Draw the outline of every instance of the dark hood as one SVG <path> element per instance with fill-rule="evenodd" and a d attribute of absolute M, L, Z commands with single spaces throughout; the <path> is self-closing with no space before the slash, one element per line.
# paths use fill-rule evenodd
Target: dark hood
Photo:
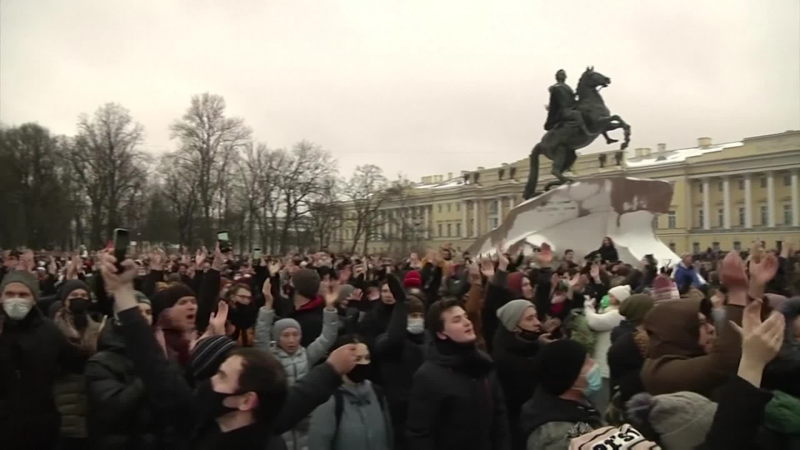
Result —
<path fill-rule="evenodd" d="M 567 400 L 549 394 L 540 388 L 536 390 L 533 397 L 521 406 L 520 425 L 524 436 L 528 436 L 539 427 L 549 422 L 583 422 L 591 425 L 595 428 L 602 426 L 602 421 L 598 412 L 588 404 L 583 404 L 575 401 Z"/>
<path fill-rule="evenodd" d="M 649 337 L 648 358 L 655 359 L 665 356 L 677 356 L 692 357 L 701 356 L 705 353 L 698 343 L 699 337 L 699 323 L 698 316 L 701 301 L 693 299 L 681 299 L 660 302 L 645 316 L 644 325 Z"/>

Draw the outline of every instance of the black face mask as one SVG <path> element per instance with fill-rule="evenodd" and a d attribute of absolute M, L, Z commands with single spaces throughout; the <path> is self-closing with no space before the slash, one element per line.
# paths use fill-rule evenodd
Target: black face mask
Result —
<path fill-rule="evenodd" d="M 70 299 L 70 303 L 69 310 L 73 315 L 80 315 L 85 314 L 89 306 L 89 300 L 84 298 L 74 298 Z"/>
<path fill-rule="evenodd" d="M 531 331 L 522 329 L 518 334 L 518 336 L 522 339 L 526 341 L 537 341 L 541 334 L 540 332 Z"/>
<path fill-rule="evenodd" d="M 199 384 L 197 391 L 197 400 L 201 409 L 203 416 L 206 420 L 214 420 L 230 412 L 238 410 L 238 408 L 232 408 L 224 405 L 223 401 L 227 398 L 232 396 L 241 395 L 240 393 L 221 393 L 214 391 L 210 379 Z"/>
<path fill-rule="evenodd" d="M 366 380 L 371 378 L 371 364 L 356 364 L 354 368 L 346 375 L 352 382 L 356 383 L 360 383 Z"/>

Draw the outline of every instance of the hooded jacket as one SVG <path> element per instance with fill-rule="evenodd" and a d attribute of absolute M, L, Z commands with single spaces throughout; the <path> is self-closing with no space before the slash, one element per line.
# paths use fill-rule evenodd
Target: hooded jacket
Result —
<path fill-rule="evenodd" d="M 459 450 L 463 449 L 486 450 L 510 450 L 510 435 L 504 399 L 495 375 L 491 359 L 484 353 L 469 345 L 461 345 L 438 339 L 428 347 L 426 360 L 414 376 L 407 425 L 408 447 L 417 450 Z"/>
<path fill-rule="evenodd" d="M 570 400 L 566 400 L 548 393 L 542 389 L 538 389 L 533 397 L 522 406 L 520 422 L 523 435 L 526 439 L 526 450 L 562 450 L 568 448 L 570 440 L 598 428 L 603 425 L 600 415 L 589 403 L 585 404 Z"/>
<path fill-rule="evenodd" d="M 724 384 L 729 377 L 735 374 L 741 354 L 740 337 L 727 322 L 723 330 L 717 330 L 717 338 L 710 353 L 706 354 L 698 343 L 699 337 L 699 324 L 700 300 L 682 299 L 659 302 L 646 316 L 644 325 L 649 337 L 649 345 L 646 360 L 642 370 L 642 381 L 647 392 L 653 395 L 665 394 L 682 391 L 691 391 L 708 397 L 714 389 Z M 726 305 L 727 318 L 740 326 L 742 318 L 743 308 L 735 305 Z"/>

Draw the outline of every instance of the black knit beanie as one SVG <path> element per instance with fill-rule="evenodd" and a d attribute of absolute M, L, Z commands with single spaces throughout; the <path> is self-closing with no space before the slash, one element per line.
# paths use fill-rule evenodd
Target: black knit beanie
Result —
<path fill-rule="evenodd" d="M 317 272 L 310 269 L 301 269 L 293 274 L 292 281 L 296 293 L 301 296 L 310 299 L 314 299 L 319 293 L 321 280 Z"/>
<path fill-rule="evenodd" d="M 544 345 L 536 357 L 540 386 L 551 395 L 560 396 L 572 386 L 579 376 L 588 353 L 581 344 L 572 340 L 557 340 L 557 341 Z"/>
<path fill-rule="evenodd" d="M 187 286 L 181 283 L 177 283 L 155 294 L 152 300 L 152 314 L 154 323 L 157 323 L 159 317 L 163 311 L 174 306 L 182 297 L 195 297 L 195 293 Z"/>
<path fill-rule="evenodd" d="M 81 280 L 77 279 L 68 281 L 61 286 L 59 292 L 59 298 L 63 303 L 71 293 L 76 290 L 81 289 L 86 290 L 87 294 L 91 294 L 91 289 L 88 284 Z"/>

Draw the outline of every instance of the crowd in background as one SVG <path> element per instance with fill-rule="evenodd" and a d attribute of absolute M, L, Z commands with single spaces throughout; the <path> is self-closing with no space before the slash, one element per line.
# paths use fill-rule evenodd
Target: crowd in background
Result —
<path fill-rule="evenodd" d="M 299 450 L 468 449 L 535 450 L 653 448 L 676 449 L 800 449 L 800 260 L 790 246 L 770 250 L 758 241 L 747 251 L 684 256 L 675 266 L 662 267 L 649 255 L 636 264 L 621 263 L 611 238 L 606 238 L 597 250 L 579 261 L 570 249 L 556 255 L 547 244 L 509 255 L 501 244 L 493 255 L 472 255 L 444 247 L 398 260 L 379 256 L 300 253 L 277 257 L 198 250 L 194 252 L 135 251 L 124 261 L 117 261 L 111 251 L 76 253 L 4 251 L 0 285 L 0 431 L 3 449 L 287 449 Z"/>

